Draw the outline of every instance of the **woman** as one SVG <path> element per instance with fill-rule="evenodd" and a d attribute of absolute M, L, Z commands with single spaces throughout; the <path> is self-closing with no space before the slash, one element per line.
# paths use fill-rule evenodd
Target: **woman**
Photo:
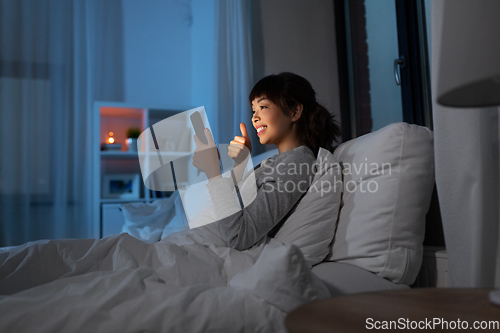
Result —
<path fill-rule="evenodd" d="M 195 136 L 197 147 L 193 160 L 193 165 L 205 172 L 209 180 L 207 187 L 213 203 L 221 234 L 227 246 L 240 250 L 248 249 L 265 237 L 272 234 L 286 219 L 289 212 L 307 190 L 312 180 L 312 168 L 320 147 L 332 151 L 332 144 L 336 137 L 340 135 L 340 129 L 330 113 L 316 101 L 315 92 L 309 82 L 302 77 L 292 73 L 285 72 L 280 74 L 267 76 L 259 81 L 250 92 L 249 100 L 253 110 L 252 123 L 262 144 L 276 144 L 280 153 L 266 160 L 255 169 L 257 192 L 254 200 L 244 208 L 233 195 L 234 183 L 232 179 L 221 176 L 217 153 L 213 139 L 209 130 L 205 129 L 209 143 L 205 145 Z M 228 149 L 228 155 L 235 161 L 234 174 L 235 180 L 238 184 L 251 151 L 251 145 L 245 124 L 240 123 L 241 136 L 235 136 Z M 196 151 L 213 152 L 202 155 Z"/>
<path fill-rule="evenodd" d="M 263 78 L 256 85 L 249 96 L 253 111 L 252 122 L 262 144 L 275 144 L 280 152 L 266 160 L 255 169 L 254 176 L 242 179 L 241 184 L 256 179 L 257 192 L 254 200 L 241 210 L 232 192 L 233 180 L 221 176 L 217 152 L 214 148 L 210 157 L 201 161 L 199 153 L 194 155 L 193 164 L 205 172 L 210 180 L 207 187 L 214 203 L 216 215 L 227 210 L 232 213 L 217 219 L 221 235 L 228 246 L 241 250 L 249 248 L 263 239 L 285 220 L 289 212 L 307 189 L 311 181 L 312 165 L 315 161 L 319 147 L 331 150 L 332 143 L 340 131 L 329 112 L 315 101 L 315 93 L 308 81 L 289 72 Z M 110 297 L 127 295 L 130 290 L 138 290 L 147 285 L 155 286 L 158 281 L 162 289 L 166 283 L 178 291 L 177 281 L 182 286 L 217 283 L 221 280 L 210 280 L 213 275 L 196 274 L 192 272 L 210 272 L 214 269 L 222 271 L 221 261 L 212 255 L 205 256 L 195 243 L 192 247 L 190 242 L 183 243 L 182 236 L 178 247 L 174 237 L 167 242 L 148 245 L 126 234 L 122 234 L 99 239 L 42 240 L 7 249 L 0 250 L 0 306 L 9 307 L 10 303 L 2 295 L 10 295 L 31 288 L 52 305 L 57 303 L 62 318 L 75 311 L 71 304 L 73 299 L 86 299 L 86 304 L 97 300 L 103 304 L 115 304 L 99 301 L 99 295 Z M 240 166 L 245 166 L 251 147 L 245 125 L 241 123 L 242 136 L 236 136 L 229 146 L 228 155 L 236 161 L 235 176 L 241 178 Z M 211 135 L 207 131 L 208 145 L 204 145 L 195 137 L 199 150 L 215 146 Z M 108 292 L 109 286 L 124 287 L 127 293 Z M 51 292 L 60 290 L 65 298 L 51 300 Z M 48 292 L 35 287 L 55 282 Z M 178 270 L 177 261 L 181 261 L 186 274 Z M 34 306 L 40 308 L 37 303 L 42 298 L 32 298 Z M 147 279 L 150 284 L 136 282 Z M 21 299 L 12 298 L 14 303 Z M 188 250 L 194 252 L 187 256 Z M 26 303 L 31 298 L 25 297 Z"/>

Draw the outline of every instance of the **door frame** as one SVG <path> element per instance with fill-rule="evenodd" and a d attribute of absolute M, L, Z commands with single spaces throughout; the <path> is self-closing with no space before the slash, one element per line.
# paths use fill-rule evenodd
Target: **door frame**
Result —
<path fill-rule="evenodd" d="M 401 69 L 401 76 L 402 80 L 401 84 L 403 109 L 403 121 L 410 123 L 433 128 L 432 115 L 432 103 L 430 85 L 430 77 L 425 9 L 424 0 L 395 0 L 396 4 L 396 8 L 399 52 L 400 56 L 404 56 L 406 61 L 406 66 Z"/>

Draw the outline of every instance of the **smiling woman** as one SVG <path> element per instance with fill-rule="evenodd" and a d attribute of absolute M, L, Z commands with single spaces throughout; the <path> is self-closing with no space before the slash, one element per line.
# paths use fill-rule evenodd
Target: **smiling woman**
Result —
<path fill-rule="evenodd" d="M 308 146 L 316 156 L 320 146 L 332 152 L 332 144 L 340 134 L 340 129 L 332 114 L 316 101 L 316 94 L 310 83 L 303 77 L 286 71 L 277 75 L 270 75 L 260 80 L 251 91 L 249 98 L 253 111 L 252 122 L 257 131 L 261 144 L 276 144 L 281 154 L 293 147 L 304 145 Z M 265 126 L 264 130 L 260 130 L 261 126 Z"/>
<path fill-rule="evenodd" d="M 301 199 L 308 189 L 313 177 L 313 167 L 320 147 L 333 151 L 332 144 L 336 137 L 340 136 L 340 130 L 332 115 L 322 106 L 317 103 L 314 90 L 309 82 L 301 76 L 287 72 L 276 75 L 270 75 L 260 80 L 252 90 L 249 97 L 253 112 L 252 123 L 258 134 L 260 144 L 275 144 L 278 148 L 279 153 L 265 160 L 254 169 L 254 177 L 245 177 L 242 182 L 241 174 L 236 169 L 242 164 L 244 170 L 251 146 L 246 127 L 243 122 L 240 126 L 242 136 L 236 136 L 229 147 L 228 154 L 235 162 L 235 179 L 223 177 L 215 162 L 217 159 L 216 152 L 213 159 L 204 159 L 203 163 L 199 162 L 197 166 L 206 173 L 210 181 L 207 185 L 212 201 L 219 228 L 227 246 L 243 251 L 266 240 L 266 236 L 272 236 L 288 217 L 290 211 Z M 235 199 L 233 188 L 236 184 L 242 188 L 257 187 L 256 195 L 244 208 L 242 202 Z M 205 148 L 197 141 L 198 149 Z M 210 146 L 211 136 L 208 131 Z"/>
<path fill-rule="evenodd" d="M 303 109 L 302 105 L 297 106 L 292 116 L 287 115 L 275 104 L 265 97 L 261 97 L 252 101 L 252 106 L 254 110 L 252 119 L 260 140 L 261 144 L 268 144 L 275 143 L 278 147 L 279 153 L 282 153 L 302 144 L 302 142 L 299 142 L 299 137 L 296 132 L 297 128 L 292 125 L 300 118 Z"/>

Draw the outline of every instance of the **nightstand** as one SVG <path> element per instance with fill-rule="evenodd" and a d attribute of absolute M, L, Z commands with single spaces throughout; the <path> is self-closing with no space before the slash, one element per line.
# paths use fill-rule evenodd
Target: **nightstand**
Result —
<path fill-rule="evenodd" d="M 290 312 L 285 321 L 286 326 L 290 333 L 306 332 L 310 333 L 321 332 L 359 332 L 371 329 L 396 330 L 406 329 L 455 331 L 459 329 L 478 330 L 487 327 L 498 332 L 500 323 L 500 308 L 489 303 L 489 293 L 492 289 L 458 288 L 419 288 L 417 289 L 384 291 L 358 294 L 346 295 L 308 303 Z"/>

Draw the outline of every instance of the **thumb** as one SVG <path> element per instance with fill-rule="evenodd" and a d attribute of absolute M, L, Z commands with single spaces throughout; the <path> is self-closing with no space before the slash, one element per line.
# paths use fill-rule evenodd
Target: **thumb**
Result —
<path fill-rule="evenodd" d="M 240 123 L 240 129 L 243 137 L 247 139 L 249 139 L 249 138 L 246 127 L 245 123 L 241 122 L 243 123 Z"/>
<path fill-rule="evenodd" d="M 244 137 L 246 142 L 245 145 L 249 151 L 250 153 L 252 150 L 251 141 L 248 135 L 245 123 L 241 122 L 243 123 L 240 123 L 240 129 L 243 137 Z"/>

